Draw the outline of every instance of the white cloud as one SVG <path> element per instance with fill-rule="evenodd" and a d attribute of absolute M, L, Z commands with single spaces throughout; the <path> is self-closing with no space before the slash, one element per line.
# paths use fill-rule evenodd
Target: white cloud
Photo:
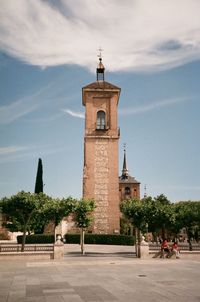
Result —
<path fill-rule="evenodd" d="M 31 155 L 32 153 L 35 149 L 35 147 L 31 146 L 22 146 L 10 145 L 12 146 L 0 147 L 0 164 L 10 162 L 14 162 L 20 159 L 24 159 L 23 160 L 28 156 L 26 155 Z"/>
<path fill-rule="evenodd" d="M 38 0 L 21 0 L 15 1 L 1 0 L 0 11 L 0 49 L 5 52 L 28 63 L 44 67 L 62 64 L 77 64 L 94 70 L 95 64 L 96 50 L 100 45 L 105 49 L 104 56 L 104 63 L 109 70 L 151 70 L 169 68 L 200 58 L 200 20 L 199 16 L 200 6 L 200 0 L 170 0 L 166 1 L 154 0 L 109 0 L 75 0 L 46 1 Z"/>
<path fill-rule="evenodd" d="M 35 145 L 31 145 L 29 146 L 12 146 L 0 147 L 0 164 L 2 164 L 10 162 L 22 161 L 26 160 L 30 158 L 37 158 L 45 156 L 54 154 L 59 152 L 63 152 L 65 150 L 61 147 L 57 147 L 49 145 L 41 145 L 39 146 Z"/>
<path fill-rule="evenodd" d="M 29 148 L 22 146 L 9 146 L 7 147 L 0 147 L 0 156 L 3 155 L 11 154 L 14 153 L 26 150 Z"/>
<path fill-rule="evenodd" d="M 83 119 L 85 118 L 85 114 L 81 112 L 76 112 L 69 109 L 62 109 L 62 111 L 70 115 L 71 116 Z"/>
<path fill-rule="evenodd" d="M 145 105 L 137 107 L 130 108 L 124 108 L 119 110 L 119 114 L 122 115 L 134 115 L 139 114 L 157 109 L 158 108 L 167 107 L 165 106 L 176 105 L 174 104 L 185 102 L 191 100 L 191 98 L 183 97 L 176 97 L 178 98 L 173 98 L 160 101 Z"/>
<path fill-rule="evenodd" d="M 134 115 L 141 114 L 146 112 L 151 111 L 164 107 L 174 105 L 180 103 L 186 102 L 191 100 L 192 98 L 192 96 L 188 97 L 177 97 L 169 99 L 167 99 L 155 102 L 148 104 L 143 105 L 138 107 L 128 107 L 120 109 L 119 110 L 119 115 L 121 116 Z M 85 118 L 85 114 L 81 112 L 76 112 L 69 109 L 62 109 L 62 111 L 74 117 L 80 118 L 83 119 Z"/>
<path fill-rule="evenodd" d="M 38 105 L 33 103 L 32 104 L 28 102 L 29 103 L 25 102 L 28 100 L 24 99 L 20 99 L 6 106 L 1 106 L 0 109 L 0 124 L 8 124 L 31 112 L 37 109 Z"/>
<path fill-rule="evenodd" d="M 46 102 L 49 102 L 50 98 L 48 94 L 49 90 L 53 83 L 49 83 L 51 84 L 46 85 L 36 92 L 16 100 L 8 105 L 0 106 L 0 124 L 7 124 L 11 123 L 28 114 L 38 109 L 41 105 L 41 97 L 43 106 Z"/>

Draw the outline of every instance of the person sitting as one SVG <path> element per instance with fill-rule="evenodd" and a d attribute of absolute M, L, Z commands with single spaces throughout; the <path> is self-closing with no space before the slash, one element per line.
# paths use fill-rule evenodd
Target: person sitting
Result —
<path fill-rule="evenodd" d="M 161 257 L 164 258 L 164 254 L 166 253 L 166 258 L 168 258 L 170 252 L 168 243 L 166 239 L 164 239 L 161 245 Z"/>
<path fill-rule="evenodd" d="M 179 250 L 178 245 L 176 241 L 174 241 L 171 249 L 172 254 L 175 254 L 177 256 L 175 257 L 179 259 Z"/>

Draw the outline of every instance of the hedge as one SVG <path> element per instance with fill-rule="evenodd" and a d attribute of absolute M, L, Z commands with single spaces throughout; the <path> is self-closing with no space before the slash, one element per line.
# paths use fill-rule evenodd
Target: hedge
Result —
<path fill-rule="evenodd" d="M 124 235 L 110 234 L 92 234 L 88 233 L 90 234 L 85 234 L 85 243 L 88 244 L 96 244 L 115 245 L 134 245 L 135 241 L 133 236 Z M 66 234 L 64 237 L 66 241 L 66 243 L 73 244 L 79 244 L 80 242 L 80 234 Z"/>
<path fill-rule="evenodd" d="M 29 244 L 43 244 L 54 243 L 54 235 L 39 234 L 36 234 L 32 235 L 27 235 L 26 238 L 26 242 L 24 243 Z M 22 237 L 24 236 L 20 235 L 18 237 L 17 235 L 17 240 L 18 244 L 21 244 L 22 242 Z"/>

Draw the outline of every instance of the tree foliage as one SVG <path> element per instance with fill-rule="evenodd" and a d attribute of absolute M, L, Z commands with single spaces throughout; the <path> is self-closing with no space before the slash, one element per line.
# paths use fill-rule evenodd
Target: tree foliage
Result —
<path fill-rule="evenodd" d="M 75 213 L 74 217 L 76 222 L 77 228 L 78 226 L 81 230 L 81 240 L 80 245 L 81 243 L 81 249 L 83 255 L 85 253 L 84 248 L 84 239 L 85 229 L 86 229 L 91 226 L 92 220 L 93 222 L 93 218 L 92 214 L 95 208 L 95 204 L 94 200 L 81 199 L 81 200 L 76 203 Z"/>
<path fill-rule="evenodd" d="M 134 226 L 144 233 L 148 224 L 148 231 L 153 232 L 162 232 L 162 237 L 164 238 L 166 234 L 166 231 L 171 232 L 176 236 L 182 228 L 186 228 L 189 240 L 192 236 L 194 239 L 195 231 L 198 238 L 198 232 L 200 229 L 200 201 L 195 202 L 191 201 L 175 203 L 173 204 L 162 194 L 154 198 L 148 197 L 141 200 L 134 199 L 130 200 L 126 200 L 121 203 L 120 207 L 121 211 L 129 220 Z"/>
<path fill-rule="evenodd" d="M 180 229 L 185 228 L 188 236 L 189 241 L 190 243 L 191 238 L 195 238 L 195 232 L 197 232 L 197 238 L 196 238 L 198 241 L 198 233 L 200 230 L 200 201 L 188 201 L 184 202 L 179 202 L 175 204 L 174 205 L 174 210 L 176 217 L 176 223 L 174 227 L 177 233 Z"/>
<path fill-rule="evenodd" d="M 165 229 L 174 223 L 175 219 L 174 211 L 163 194 L 153 199 L 151 197 L 147 197 L 141 200 L 134 199 L 122 202 L 120 207 L 121 211 L 131 222 L 134 226 L 144 233 L 147 229 L 152 232 L 159 231 L 157 230 L 162 230 L 162 236 L 165 237 Z"/>
<path fill-rule="evenodd" d="M 153 199 L 157 202 L 158 202 L 163 205 L 169 205 L 170 203 L 170 202 L 167 197 L 163 194 L 161 194 L 159 195 Z"/>
<path fill-rule="evenodd" d="M 93 216 L 90 214 L 94 211 L 95 207 L 95 203 L 94 200 L 81 199 L 81 200 L 76 203 L 75 214 L 75 219 L 77 227 L 85 229 L 89 227 L 91 224 L 93 220 Z"/>
<path fill-rule="evenodd" d="M 30 223 L 31 220 L 35 214 L 39 209 L 41 206 L 41 201 L 36 195 L 29 192 L 26 192 L 22 191 L 14 195 L 9 198 L 2 198 L 0 204 L 2 211 L 3 214 L 7 215 L 8 219 L 8 223 L 13 225 L 18 228 L 18 230 L 23 232 L 22 249 L 20 250 L 24 251 L 24 247 L 25 243 L 26 233 L 28 230 Z"/>
<path fill-rule="evenodd" d="M 76 200 L 71 197 L 67 197 L 69 198 L 57 199 L 50 199 L 45 202 L 42 208 L 42 210 L 37 220 L 38 222 L 42 220 L 41 219 L 42 217 L 45 221 L 45 224 L 49 223 L 50 221 L 53 222 L 54 226 L 54 233 L 57 225 L 61 222 L 63 218 L 74 212 L 76 207 Z"/>
<path fill-rule="evenodd" d="M 153 199 L 151 198 L 143 199 L 142 201 L 144 204 L 146 208 L 146 214 L 147 212 L 146 218 L 148 225 L 148 230 L 152 232 L 162 232 L 162 236 L 163 240 L 166 236 L 166 231 L 171 228 L 174 224 L 175 222 L 175 216 L 173 208 L 168 199 L 162 194 Z"/>
<path fill-rule="evenodd" d="M 45 224 L 47 224 L 53 220 L 55 228 L 59 224 L 63 217 L 67 216 L 75 210 L 76 200 L 72 199 L 71 197 L 63 199 L 54 199 L 50 197 L 43 193 L 36 194 L 22 191 L 17 194 L 10 197 L 1 199 L 0 204 L 3 214 L 7 215 L 8 218 L 6 227 L 13 231 L 23 231 L 22 250 L 23 252 L 24 250 L 25 241 L 27 232 L 34 232 L 39 229 Z"/>
<path fill-rule="evenodd" d="M 145 229 L 146 219 L 145 214 L 144 207 L 140 200 L 135 198 L 135 199 L 126 200 L 120 204 L 120 209 L 124 216 L 128 218 L 133 225 L 141 231 Z"/>

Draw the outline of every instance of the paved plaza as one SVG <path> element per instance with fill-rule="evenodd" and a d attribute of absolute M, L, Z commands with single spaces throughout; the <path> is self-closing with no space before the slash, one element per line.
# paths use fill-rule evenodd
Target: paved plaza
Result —
<path fill-rule="evenodd" d="M 66 255 L 62 261 L 48 260 L 37 260 L 33 261 L 29 259 L 23 260 L 0 260 L 0 302 L 65 302 L 84 302 L 117 301 L 130 302 L 134 301 L 139 302 L 157 302 L 167 301 L 186 302 L 200 301 L 200 261 L 193 260 L 165 259 L 157 259 L 141 260 L 136 258 L 132 252 L 132 247 L 116 247 L 86 246 L 86 252 L 88 251 L 85 256 L 80 255 L 80 246 L 75 247 L 71 246 L 65 249 Z"/>

